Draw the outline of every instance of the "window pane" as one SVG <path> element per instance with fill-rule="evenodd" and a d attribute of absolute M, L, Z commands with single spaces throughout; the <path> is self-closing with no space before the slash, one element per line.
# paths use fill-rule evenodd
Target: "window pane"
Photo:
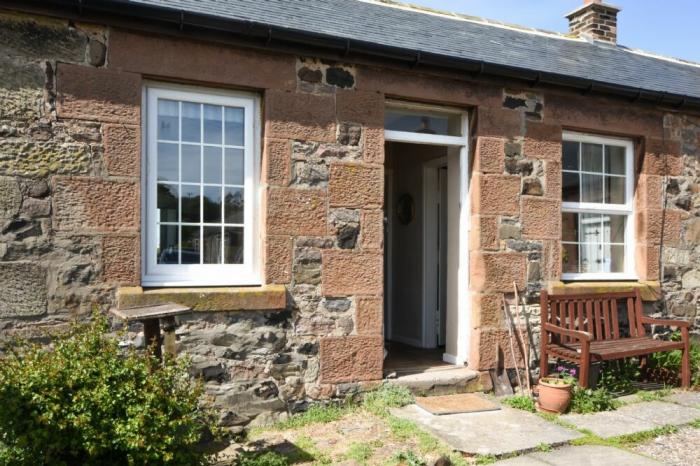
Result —
<path fill-rule="evenodd" d="M 583 243 L 580 245 L 581 263 L 581 273 L 597 273 L 604 272 L 603 263 L 603 254 L 601 243 Z"/>
<path fill-rule="evenodd" d="M 576 242 L 579 240 L 578 235 L 578 214 L 574 213 L 566 212 L 562 212 L 562 241 Z"/>
<path fill-rule="evenodd" d="M 461 115 L 455 114 L 443 114 L 436 112 L 427 112 L 392 109 L 387 109 L 385 115 L 385 129 L 390 130 L 410 132 L 439 135 L 462 136 L 462 132 Z"/>
<path fill-rule="evenodd" d="M 225 110 L 225 145 L 233 145 L 242 146 L 244 143 L 244 108 L 235 108 L 227 107 Z"/>
<path fill-rule="evenodd" d="M 611 204 L 625 204 L 626 200 L 625 189 L 625 183 L 626 179 L 622 177 L 616 177 L 606 176 L 605 179 L 606 186 L 605 187 L 605 202 Z"/>
<path fill-rule="evenodd" d="M 563 141 L 563 170 L 572 170 L 579 171 L 579 153 L 580 143 L 571 141 Z"/>
<path fill-rule="evenodd" d="M 580 202 L 580 182 L 579 177 L 581 176 L 577 173 L 562 172 L 562 200 L 565 202 Z"/>
<path fill-rule="evenodd" d="M 225 151 L 225 184 L 229 184 L 244 185 L 244 151 L 241 149 L 233 149 L 227 148 Z"/>
<path fill-rule="evenodd" d="M 169 140 L 178 141 L 178 111 L 178 102 L 170 100 L 158 99 L 158 121 L 157 138 L 161 140 Z"/>
<path fill-rule="evenodd" d="M 579 273 L 578 258 L 578 244 L 562 244 L 562 273 Z"/>
<path fill-rule="evenodd" d="M 159 218 L 161 222 L 179 222 L 178 213 L 178 186 L 174 185 L 158 184 L 157 189 L 157 208 L 159 212 Z"/>
<path fill-rule="evenodd" d="M 598 144 L 582 143 L 581 168 L 582 171 L 597 172 L 602 173 L 603 169 L 603 146 Z"/>
<path fill-rule="evenodd" d="M 183 117 L 182 115 L 182 141 L 201 143 L 201 116 L 200 114 L 202 105 L 183 101 L 182 106 Z"/>
<path fill-rule="evenodd" d="M 159 230 L 158 228 L 159 237 L 157 241 L 157 264 L 178 264 L 178 226 L 174 225 L 160 225 Z"/>
<path fill-rule="evenodd" d="M 222 188 L 217 186 L 214 187 L 210 186 L 204 186 L 203 189 L 204 195 L 203 199 L 204 221 L 206 223 L 216 223 L 221 221 L 221 196 Z"/>
<path fill-rule="evenodd" d="M 624 147 L 614 146 L 606 146 L 605 169 L 605 173 L 624 175 L 626 174 L 625 167 L 626 169 L 625 151 L 626 151 Z"/>
<path fill-rule="evenodd" d="M 204 150 L 203 173 L 204 183 L 214 183 L 221 184 L 222 180 L 222 149 L 219 147 L 209 147 L 205 146 Z"/>
<path fill-rule="evenodd" d="M 204 105 L 204 142 L 214 144 L 222 144 L 222 107 L 211 105 Z"/>
<path fill-rule="evenodd" d="M 201 165 L 200 160 L 201 146 L 195 145 L 184 144 L 181 146 L 182 166 L 182 181 L 186 182 L 201 183 Z"/>
<path fill-rule="evenodd" d="M 624 245 L 611 245 L 610 248 L 609 271 L 612 273 L 623 273 L 625 270 L 625 265 L 624 261 L 625 257 L 625 249 Z"/>
<path fill-rule="evenodd" d="M 182 185 L 181 200 L 182 218 L 182 222 L 189 223 L 200 223 L 200 185 Z M 184 231 L 183 233 L 183 242 L 184 240 Z"/>
<path fill-rule="evenodd" d="M 182 237 L 181 264 L 200 264 L 200 226 L 181 226 Z"/>
<path fill-rule="evenodd" d="M 225 223 L 244 223 L 244 194 L 242 188 L 235 188 L 227 187 L 225 190 L 225 196 L 224 200 L 225 206 Z"/>
<path fill-rule="evenodd" d="M 603 203 L 603 176 L 597 175 L 581 174 L 581 202 L 599 203 Z"/>
<path fill-rule="evenodd" d="M 178 145 L 170 143 L 158 143 L 157 148 L 158 152 L 157 159 L 157 177 L 158 181 L 178 181 Z"/>
<path fill-rule="evenodd" d="M 203 263 L 208 264 L 217 264 L 221 263 L 222 255 L 222 227 L 204 227 L 203 232 Z"/>
<path fill-rule="evenodd" d="M 623 215 L 613 215 L 605 214 L 602 216 L 603 226 L 603 237 L 602 241 L 606 243 L 624 243 L 625 239 L 625 228 L 627 217 Z"/>
<path fill-rule="evenodd" d="M 243 264 L 243 228 L 239 227 L 225 227 L 224 232 L 224 246 L 225 264 Z"/>

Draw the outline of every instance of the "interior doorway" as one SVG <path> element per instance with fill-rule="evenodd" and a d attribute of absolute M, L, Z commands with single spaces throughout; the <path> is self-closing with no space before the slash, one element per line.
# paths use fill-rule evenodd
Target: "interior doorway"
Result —
<path fill-rule="evenodd" d="M 386 295 L 391 303 L 389 319 L 391 323 L 387 340 L 418 348 L 434 349 L 445 345 L 446 335 L 447 297 L 447 171 L 447 147 L 394 142 L 388 142 L 385 149 L 386 165 L 387 233 L 386 244 L 387 284 Z"/>
<path fill-rule="evenodd" d="M 465 364 L 469 346 L 468 259 L 468 227 L 469 223 L 468 180 L 467 117 L 464 111 L 430 106 L 392 102 L 385 112 L 385 293 L 385 338 L 388 355 L 385 361 L 385 371 L 393 366 L 405 369 L 412 366 L 423 370 Z"/>

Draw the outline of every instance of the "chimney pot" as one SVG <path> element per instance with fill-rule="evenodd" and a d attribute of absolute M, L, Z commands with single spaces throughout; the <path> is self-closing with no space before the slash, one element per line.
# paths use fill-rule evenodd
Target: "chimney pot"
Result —
<path fill-rule="evenodd" d="M 584 5 L 570 13 L 566 16 L 569 21 L 569 33 L 575 36 L 612 43 L 617 43 L 617 14 L 621 11 L 619 7 L 605 3 L 601 0 L 584 0 Z"/>

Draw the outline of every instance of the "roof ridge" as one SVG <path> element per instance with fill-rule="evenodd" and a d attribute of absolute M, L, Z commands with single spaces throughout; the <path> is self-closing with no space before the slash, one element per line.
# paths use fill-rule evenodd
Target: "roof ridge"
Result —
<path fill-rule="evenodd" d="M 700 67 L 700 62 L 684 59 L 619 44 L 602 43 L 574 36 L 568 33 L 563 33 L 536 28 L 460 13 L 441 10 L 405 2 L 394 0 L 357 0 L 362 2 L 419 13 L 433 15 L 451 19 L 472 22 L 489 26 L 500 27 L 511 30 L 559 39 L 588 43 L 592 45 L 619 49 L 621 51 L 678 64 L 695 67 Z"/>
<path fill-rule="evenodd" d="M 492 26 L 501 27 L 512 30 L 567 40 L 581 41 L 581 39 L 567 33 L 563 33 L 516 24 L 467 14 L 447 11 L 395 0 L 357 0 L 363 2 L 391 8 L 401 9 L 418 13 L 426 14 L 443 17 L 450 19 L 472 22 Z"/>

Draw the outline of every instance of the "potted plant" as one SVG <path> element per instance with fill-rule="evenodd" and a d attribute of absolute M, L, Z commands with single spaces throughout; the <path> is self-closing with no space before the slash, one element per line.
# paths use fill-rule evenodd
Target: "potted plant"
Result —
<path fill-rule="evenodd" d="M 572 388 L 575 382 L 576 369 L 568 369 L 562 365 L 557 368 L 557 375 L 540 378 L 538 385 L 538 408 L 542 411 L 561 414 L 567 411 L 570 404 L 572 396 Z"/>

